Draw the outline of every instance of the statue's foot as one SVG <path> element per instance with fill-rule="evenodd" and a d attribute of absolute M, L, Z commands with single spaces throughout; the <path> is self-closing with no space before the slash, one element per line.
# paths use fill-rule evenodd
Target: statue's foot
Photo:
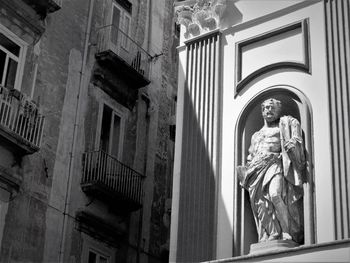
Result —
<path fill-rule="evenodd" d="M 285 240 L 292 240 L 292 238 L 289 233 L 287 233 L 283 232 L 282 235 L 282 239 Z"/>
<path fill-rule="evenodd" d="M 273 234 L 269 236 L 268 241 L 271 241 L 280 239 L 280 234 L 276 233 L 277 234 Z"/>
<path fill-rule="evenodd" d="M 269 237 L 265 231 L 262 237 L 261 237 L 259 242 L 263 242 L 267 241 Z"/>

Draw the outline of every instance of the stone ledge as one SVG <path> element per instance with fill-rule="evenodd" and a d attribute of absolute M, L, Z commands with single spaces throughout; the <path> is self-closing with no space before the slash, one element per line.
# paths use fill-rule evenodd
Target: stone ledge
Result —
<path fill-rule="evenodd" d="M 111 224 L 112 223 L 103 219 L 98 216 L 86 211 L 80 211 L 76 213 L 76 226 L 75 226 L 77 230 L 85 233 L 92 237 L 93 237 L 114 247 L 119 247 L 126 238 L 124 229 L 117 225 Z"/>
<path fill-rule="evenodd" d="M 271 241 L 262 242 L 251 244 L 250 249 L 250 255 L 258 253 L 269 253 L 273 252 L 280 251 L 296 247 L 298 246 L 298 244 L 291 240 L 275 240 Z"/>
<path fill-rule="evenodd" d="M 329 242 L 310 245 L 303 245 L 298 247 L 272 252 L 259 253 L 235 257 L 231 258 L 208 261 L 205 262 L 216 263 L 243 262 L 259 262 L 263 261 L 286 262 L 320 262 L 320 256 L 316 258 L 313 258 L 312 255 L 317 255 L 314 253 L 321 253 L 323 252 L 328 254 L 329 258 L 324 257 L 322 261 L 325 262 L 350 262 L 350 239 L 341 240 Z M 347 253 L 347 258 L 342 259 L 336 258 L 331 257 L 337 255 L 341 258 L 341 254 L 337 252 L 339 251 L 334 251 L 334 253 L 329 253 L 333 250 L 348 250 L 343 253 Z M 305 255 L 309 254 L 311 258 L 309 261 Z M 300 256 L 300 261 L 297 257 Z M 328 258 L 334 259 L 332 261 Z"/>

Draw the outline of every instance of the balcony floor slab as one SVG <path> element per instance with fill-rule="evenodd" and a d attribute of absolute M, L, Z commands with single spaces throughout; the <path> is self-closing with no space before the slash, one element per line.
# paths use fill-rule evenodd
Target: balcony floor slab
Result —
<path fill-rule="evenodd" d="M 126 213 L 134 211 L 140 209 L 142 205 L 127 197 L 121 193 L 117 191 L 112 190 L 99 181 L 95 181 L 97 182 L 93 182 L 85 183 L 81 184 L 82 189 L 86 194 L 94 197 L 103 201 L 110 206 L 111 211 L 114 211 L 120 213 Z"/>

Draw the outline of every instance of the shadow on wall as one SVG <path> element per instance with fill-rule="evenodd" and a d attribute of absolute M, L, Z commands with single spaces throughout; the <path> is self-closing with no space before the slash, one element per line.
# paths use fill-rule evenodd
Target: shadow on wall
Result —
<path fill-rule="evenodd" d="M 201 89 L 201 91 L 189 88 L 185 85 L 184 92 L 184 102 L 183 125 L 181 147 L 181 166 L 180 181 L 178 220 L 176 252 L 176 262 L 197 262 L 215 259 L 217 234 L 216 235 L 217 219 L 217 208 L 219 202 L 223 202 L 218 192 L 219 177 L 218 160 L 218 133 L 214 129 L 221 126 L 217 119 L 214 119 L 213 108 L 215 98 L 211 87 L 198 85 Z M 220 221 L 229 227 L 228 231 L 233 232 L 230 226 L 228 214 L 220 216 L 224 219 Z"/>

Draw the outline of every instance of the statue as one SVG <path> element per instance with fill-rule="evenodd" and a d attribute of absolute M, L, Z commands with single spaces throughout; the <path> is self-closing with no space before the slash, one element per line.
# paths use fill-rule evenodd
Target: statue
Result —
<path fill-rule="evenodd" d="M 282 106 L 280 101 L 271 98 L 263 102 L 261 106 L 262 114 L 264 121 L 264 126 L 258 131 L 253 134 L 246 165 L 237 167 L 237 172 L 240 183 L 249 193 L 251 206 L 256 224 L 259 240 L 259 242 L 274 240 L 292 240 L 299 244 L 303 242 L 303 206 L 302 202 L 303 192 L 303 175 L 305 168 L 305 159 L 302 136 L 302 132 L 298 120 L 290 116 L 280 116 Z"/>

